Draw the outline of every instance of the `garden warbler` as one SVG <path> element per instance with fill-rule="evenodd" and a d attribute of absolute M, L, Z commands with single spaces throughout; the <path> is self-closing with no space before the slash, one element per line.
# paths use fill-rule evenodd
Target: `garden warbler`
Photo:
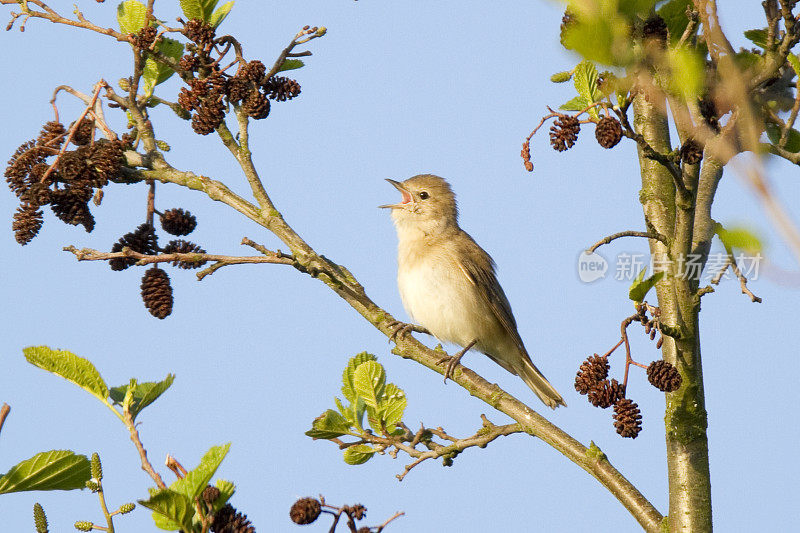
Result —
<path fill-rule="evenodd" d="M 566 404 L 561 396 L 531 361 L 518 332 L 510 305 L 496 278 L 493 259 L 458 225 L 456 200 L 449 184 L 443 178 L 423 173 L 401 182 L 388 179 L 402 194 L 401 202 L 380 207 L 389 208 L 398 236 L 398 286 L 404 307 L 413 320 L 421 325 L 440 341 L 455 343 L 463 348 L 457 355 L 442 360 L 448 362 L 445 378 L 449 377 L 461 357 L 473 346 L 511 373 L 520 376 L 539 398 L 551 408 Z M 403 325 L 397 331 L 414 327 Z"/>

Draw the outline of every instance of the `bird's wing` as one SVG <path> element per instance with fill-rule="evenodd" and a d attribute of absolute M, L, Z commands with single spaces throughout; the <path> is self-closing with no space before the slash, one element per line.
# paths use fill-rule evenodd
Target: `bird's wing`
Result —
<path fill-rule="evenodd" d="M 477 288 L 480 295 L 487 303 L 498 321 L 511 337 L 522 353 L 528 355 L 517 329 L 517 325 L 508 300 L 496 277 L 493 260 L 468 234 L 464 233 L 468 239 L 462 245 L 469 248 L 458 254 L 460 260 L 459 266 L 470 282 Z M 475 260 L 476 256 L 483 260 Z"/>

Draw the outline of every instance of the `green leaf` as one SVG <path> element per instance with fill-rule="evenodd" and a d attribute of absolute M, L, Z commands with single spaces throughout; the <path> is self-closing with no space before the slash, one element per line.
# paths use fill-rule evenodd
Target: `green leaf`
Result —
<path fill-rule="evenodd" d="M 352 410 L 344 406 L 341 401 L 338 397 L 334 397 L 335 403 L 339 412 L 348 422 L 353 423 L 351 418 L 352 414 Z"/>
<path fill-rule="evenodd" d="M 573 111 L 581 111 L 589 105 L 584 97 L 580 96 L 577 96 L 558 107 L 560 110 Z"/>
<path fill-rule="evenodd" d="M 787 141 L 784 147 L 787 151 L 794 153 L 800 152 L 800 131 L 793 128 L 790 129 L 787 137 Z M 779 146 L 781 135 L 781 127 L 776 124 L 769 122 L 765 124 L 766 128 L 766 132 L 769 139 L 774 145 Z"/>
<path fill-rule="evenodd" d="M 671 69 L 670 87 L 673 92 L 683 97 L 685 101 L 692 100 L 702 93 L 704 89 L 705 79 L 705 63 L 695 50 L 687 47 L 669 49 L 667 56 Z"/>
<path fill-rule="evenodd" d="M 632 20 L 638 16 L 644 18 L 646 18 L 657 2 L 657 0 L 619 0 L 618 7 L 619 12 Z"/>
<path fill-rule="evenodd" d="M 361 444 L 346 448 L 343 453 L 344 460 L 347 464 L 354 465 L 363 464 L 373 457 L 376 450 L 365 444 Z"/>
<path fill-rule="evenodd" d="M 235 485 L 231 482 L 226 480 L 218 479 L 215 483 L 216 487 L 220 490 L 220 495 L 213 503 L 213 512 L 219 511 L 225 505 L 235 492 Z"/>
<path fill-rule="evenodd" d="M 366 405 L 371 407 L 376 410 L 380 407 L 379 403 L 384 391 L 386 379 L 385 371 L 382 365 L 374 361 L 367 361 L 358 366 L 355 371 L 353 376 L 354 388 L 358 397 L 362 399 Z"/>
<path fill-rule="evenodd" d="M 572 77 L 572 71 L 564 71 L 553 74 L 550 78 L 550 81 L 554 83 L 561 83 L 569 81 Z"/>
<path fill-rule="evenodd" d="M 404 391 L 391 382 L 386 386 L 382 403 L 383 405 L 383 421 L 388 429 L 400 422 L 407 404 L 407 399 Z"/>
<path fill-rule="evenodd" d="M 602 94 L 598 87 L 598 73 L 595 66 L 592 62 L 584 60 L 574 68 L 573 80 L 574 86 L 578 93 L 587 103 L 582 109 L 591 104 L 596 102 L 602 98 Z M 594 117 L 598 116 L 597 110 L 593 108 L 588 111 Z"/>
<path fill-rule="evenodd" d="M 203 1 L 201 0 L 180 0 L 180 6 L 184 15 L 188 20 L 195 19 L 205 20 L 204 14 Z"/>
<path fill-rule="evenodd" d="M 209 25 L 216 29 L 227 16 L 231 10 L 234 4 L 233 0 L 227 2 L 214 11 L 211 16 L 209 20 Z"/>
<path fill-rule="evenodd" d="M 86 481 L 92 478 L 89 459 L 83 455 L 77 455 L 68 450 L 54 450 L 39 453 L 28 459 L 19 463 L 10 469 L 7 473 L 0 477 L 0 494 L 25 491 L 43 490 L 71 490 L 84 488 Z"/>
<path fill-rule="evenodd" d="M 366 352 L 361 352 L 349 360 L 348 363 L 343 372 L 343 381 L 342 392 L 347 400 L 354 404 L 356 400 L 356 394 L 353 383 L 353 375 L 357 367 L 365 361 L 373 361 L 377 359 L 375 356 Z"/>
<path fill-rule="evenodd" d="M 592 15 L 586 12 L 579 15 L 575 22 L 568 25 L 563 32 L 562 42 L 566 48 L 576 51 L 587 60 L 609 65 L 625 65 L 630 62 L 632 56 L 630 43 L 629 24 L 624 17 L 614 14 L 607 15 L 601 14 Z"/>
<path fill-rule="evenodd" d="M 278 70 L 278 72 L 285 71 L 293 70 L 301 68 L 304 66 L 304 61 L 297 59 L 288 59 L 284 61 L 284 62 Z"/>
<path fill-rule="evenodd" d="M 636 279 L 634 281 L 629 290 L 629 299 L 637 303 L 644 301 L 646 295 L 653 286 L 664 276 L 665 272 L 661 271 L 654 274 L 646 279 L 643 279 L 646 270 L 646 266 L 640 272 Z"/>
<path fill-rule="evenodd" d="M 157 61 L 151 57 L 148 57 L 143 70 L 143 77 L 146 92 L 151 93 L 154 87 L 162 83 L 171 77 L 175 71 L 171 68 Z M 184 47 L 179 41 L 167 38 L 163 38 L 157 45 L 156 49 L 163 54 L 177 61 L 183 55 Z"/>
<path fill-rule="evenodd" d="M 164 380 L 159 382 L 150 382 L 138 383 L 133 379 L 134 390 L 131 403 L 129 409 L 133 418 L 146 407 L 151 404 L 163 394 L 172 384 L 175 378 L 174 374 L 168 374 Z M 115 404 L 122 405 L 126 394 L 131 384 L 110 388 L 110 398 Z"/>
<path fill-rule="evenodd" d="M 800 77 L 800 60 L 796 54 L 790 53 L 787 56 L 787 60 L 792 67 L 796 75 Z"/>
<path fill-rule="evenodd" d="M 24 348 L 23 352 L 28 362 L 36 366 L 74 383 L 104 402 L 109 394 L 108 387 L 93 364 L 85 359 L 65 350 L 54 350 L 44 346 Z"/>
<path fill-rule="evenodd" d="M 117 19 L 121 32 L 127 34 L 136 33 L 144 27 L 146 19 L 146 6 L 137 0 L 125 0 L 117 7 Z"/>
<path fill-rule="evenodd" d="M 150 497 L 146 500 L 138 500 L 139 504 L 153 511 L 153 518 L 156 526 L 161 529 L 169 531 L 183 530 L 186 531 L 193 531 L 192 526 L 192 521 L 195 511 L 191 501 L 186 495 L 178 493 L 169 489 L 152 489 Z"/>
<path fill-rule="evenodd" d="M 750 230 L 744 227 L 732 227 L 728 229 L 724 228 L 720 223 L 715 226 L 715 232 L 719 237 L 726 249 L 731 249 L 736 248 L 753 253 L 760 252 L 764 249 L 761 240 Z"/>
<path fill-rule="evenodd" d="M 208 484 L 224 458 L 227 454 L 230 448 L 230 443 L 220 446 L 213 446 L 205 453 L 197 467 L 189 472 L 185 477 L 177 480 L 171 484 L 169 488 L 175 492 L 184 495 L 191 501 L 198 497 Z"/>
<path fill-rule="evenodd" d="M 346 418 L 335 411 L 330 409 L 315 419 L 312 424 L 312 429 L 304 433 L 310 437 L 320 439 L 328 439 L 335 438 L 348 433 L 352 427 Z"/>
<path fill-rule="evenodd" d="M 767 36 L 768 34 L 767 29 L 752 29 L 744 32 L 744 36 L 749 40 L 759 47 L 765 50 L 767 43 Z"/>
<path fill-rule="evenodd" d="M 658 9 L 657 13 L 665 22 L 669 31 L 670 39 L 671 43 L 675 44 L 679 41 L 689 23 L 689 19 L 686 15 L 686 10 L 688 6 L 692 5 L 692 0 L 671 0 Z"/>

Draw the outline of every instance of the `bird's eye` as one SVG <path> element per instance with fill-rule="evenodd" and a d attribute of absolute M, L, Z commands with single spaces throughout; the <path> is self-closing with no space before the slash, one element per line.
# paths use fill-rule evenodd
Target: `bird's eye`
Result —
<path fill-rule="evenodd" d="M 423 191 L 419 193 L 419 195 L 420 199 L 424 200 L 429 198 L 429 194 L 425 191 Z"/>

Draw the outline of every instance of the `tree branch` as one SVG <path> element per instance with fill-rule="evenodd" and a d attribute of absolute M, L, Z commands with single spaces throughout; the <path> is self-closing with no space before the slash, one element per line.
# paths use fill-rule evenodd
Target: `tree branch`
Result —
<path fill-rule="evenodd" d="M 585 251 L 590 254 L 603 245 L 608 244 L 614 240 L 624 237 L 639 237 L 657 240 L 658 241 L 667 244 L 666 238 L 661 234 L 654 232 L 647 232 L 628 230 L 609 235 L 597 242 Z"/>

